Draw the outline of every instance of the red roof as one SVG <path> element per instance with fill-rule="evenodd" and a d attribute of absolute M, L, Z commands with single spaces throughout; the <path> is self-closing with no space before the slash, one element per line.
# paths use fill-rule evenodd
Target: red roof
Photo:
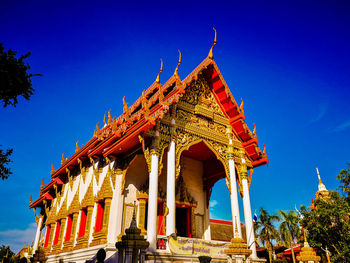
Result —
<path fill-rule="evenodd" d="M 239 107 L 221 74 L 214 60 L 206 58 L 183 80 L 181 81 L 178 75 L 174 75 L 163 84 L 155 82 L 146 90 L 138 100 L 129 107 L 125 102 L 123 97 L 124 111 L 118 118 L 112 118 L 109 113 L 108 122 L 101 130 L 96 124 L 96 130 L 94 135 L 88 142 L 66 161 L 62 163 L 61 167 L 51 174 L 51 182 L 41 189 L 39 198 L 30 204 L 30 208 L 37 206 L 45 199 L 48 199 L 49 192 L 57 182 L 60 177 L 66 178 L 67 169 L 77 166 L 82 158 L 98 156 L 113 156 L 121 154 L 133 149 L 139 145 L 138 135 L 148 130 L 154 126 L 157 120 L 161 119 L 168 110 L 171 105 L 178 102 L 185 92 L 187 87 L 201 75 L 205 77 L 217 101 L 225 115 L 229 120 L 234 132 L 241 141 L 243 146 L 252 162 L 253 168 L 268 163 L 266 153 L 263 153 L 258 146 L 258 141 L 248 127 L 244 120 L 245 118 L 243 110 Z"/>

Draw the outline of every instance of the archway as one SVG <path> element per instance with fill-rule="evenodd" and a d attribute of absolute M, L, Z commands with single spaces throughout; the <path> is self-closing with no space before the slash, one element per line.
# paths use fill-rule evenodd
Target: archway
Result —
<path fill-rule="evenodd" d="M 210 239 L 209 210 L 209 202 L 212 188 L 217 181 L 226 177 L 225 167 L 212 148 L 204 141 L 199 141 L 181 152 L 181 160 L 180 162 L 181 170 L 176 187 L 176 203 L 177 207 L 176 216 L 177 218 L 176 223 L 179 235 L 198 238 Z M 187 208 L 187 214 L 183 209 L 183 208 Z M 181 220 L 177 217 L 180 216 Z"/>

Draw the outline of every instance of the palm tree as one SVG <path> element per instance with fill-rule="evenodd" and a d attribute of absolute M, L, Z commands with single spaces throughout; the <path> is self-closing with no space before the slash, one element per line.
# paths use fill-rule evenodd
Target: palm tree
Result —
<path fill-rule="evenodd" d="M 257 235 L 259 239 L 262 243 L 268 250 L 269 256 L 269 261 L 272 262 L 273 242 L 274 240 L 278 242 L 280 238 L 279 233 L 273 224 L 279 222 L 279 216 L 275 215 L 270 215 L 267 211 L 262 208 L 260 208 L 260 214 L 259 219 L 256 223 L 256 228 L 258 235 Z"/>
<path fill-rule="evenodd" d="M 299 219 L 297 215 L 294 211 L 290 211 L 286 212 L 279 209 L 278 213 L 282 221 L 279 227 L 280 236 L 282 241 L 284 244 L 288 244 L 292 251 L 292 255 L 293 263 L 295 263 L 295 257 L 293 247 L 297 238 L 299 235 L 300 231 L 298 223 L 299 223 Z"/>

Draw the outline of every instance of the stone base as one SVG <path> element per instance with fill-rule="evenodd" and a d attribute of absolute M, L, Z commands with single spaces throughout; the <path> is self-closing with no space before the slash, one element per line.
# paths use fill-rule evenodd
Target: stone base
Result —
<path fill-rule="evenodd" d="M 61 261 L 59 260 L 63 260 L 63 262 L 85 263 L 86 260 L 88 260 L 92 259 L 100 248 L 104 248 L 106 251 L 106 255 L 107 253 L 106 259 L 113 255 L 117 250 L 116 249 L 114 245 L 115 244 L 105 244 L 97 246 L 91 247 L 90 247 L 72 251 L 68 252 L 64 252 L 59 254 L 53 255 L 48 256 L 47 259 L 46 263 L 56 263 Z"/>
<path fill-rule="evenodd" d="M 153 253 L 149 252 L 146 253 L 146 261 L 144 262 L 151 263 L 160 262 L 164 263 L 171 262 L 182 262 L 186 263 L 199 262 L 198 257 L 199 256 L 185 255 L 176 255 L 171 253 L 158 250 L 157 251 Z M 223 262 L 227 263 L 229 259 L 227 258 L 229 257 L 212 257 L 211 263 L 219 263 Z M 266 262 L 266 259 L 260 259 L 258 258 L 254 259 L 248 258 L 246 262 L 255 263 L 259 263 Z M 234 258 L 231 262 L 235 262 Z"/>

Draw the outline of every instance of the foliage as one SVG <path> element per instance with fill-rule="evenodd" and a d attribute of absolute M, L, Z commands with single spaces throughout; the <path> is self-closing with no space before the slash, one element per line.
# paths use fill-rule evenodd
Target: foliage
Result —
<path fill-rule="evenodd" d="M 12 174 L 11 170 L 6 166 L 12 161 L 9 158 L 13 151 L 13 149 L 9 149 L 5 150 L 0 149 L 0 178 L 4 180 L 5 179 L 7 179 L 10 174 Z"/>
<path fill-rule="evenodd" d="M 348 167 L 347 169 L 343 169 L 339 172 L 341 173 L 337 175 L 337 179 L 341 182 L 340 189 L 346 196 L 349 203 L 350 203 L 350 163 L 347 163 Z"/>
<path fill-rule="evenodd" d="M 297 215 L 294 211 L 290 211 L 286 212 L 279 209 L 278 213 L 282 222 L 281 223 L 279 227 L 280 237 L 282 242 L 290 247 L 295 244 L 296 240 L 298 240 L 298 239 L 300 235 L 299 220 Z"/>
<path fill-rule="evenodd" d="M 344 262 L 350 258 L 350 222 L 349 218 L 350 212 L 350 206 L 348 200 L 344 197 L 340 196 L 338 192 L 331 192 L 331 197 L 328 199 L 316 199 L 314 203 L 315 209 L 304 207 L 301 208 L 301 212 L 304 217 L 301 222 L 302 226 L 307 229 L 308 235 L 308 241 L 311 246 L 320 252 L 327 247 L 331 253 L 333 262 Z"/>
<path fill-rule="evenodd" d="M 7 107 L 9 105 L 16 107 L 18 100 L 18 96 L 21 96 L 28 100 L 35 90 L 32 87 L 31 78 L 34 76 L 42 76 L 39 74 L 30 74 L 27 72 L 30 68 L 29 64 L 23 61 L 31 55 L 30 52 L 17 58 L 16 57 L 17 52 L 10 49 L 6 52 L 1 42 L 0 44 L 0 102 L 3 103 L 3 107 Z M 0 149 L 0 176 L 2 180 L 7 179 L 10 174 L 13 174 L 7 166 L 10 161 L 9 157 L 12 153 L 13 149 L 8 149 L 4 151 Z"/>
<path fill-rule="evenodd" d="M 6 52 L 2 43 L 0 43 L 0 98 L 5 108 L 9 105 L 16 106 L 18 102 L 17 97 L 22 95 L 25 99 L 29 100 L 30 96 L 33 95 L 34 90 L 32 87 L 31 78 L 34 76 L 42 76 L 39 74 L 30 74 L 27 72 L 30 68 L 29 63 L 24 63 L 24 59 L 28 58 L 31 54 L 30 52 L 17 58 L 16 57 L 17 52 L 10 49 Z"/>
<path fill-rule="evenodd" d="M 256 229 L 257 235 L 262 244 L 268 249 L 269 253 L 270 263 L 272 259 L 273 241 L 277 241 L 278 242 L 280 240 L 278 231 L 277 230 L 273 224 L 279 221 L 279 217 L 276 215 L 270 215 L 267 211 L 262 208 L 260 208 L 260 215 L 258 220 L 255 225 Z"/>
<path fill-rule="evenodd" d="M 0 245 L 0 261 L 3 262 L 7 262 L 14 263 L 16 260 L 14 256 L 15 256 L 15 253 L 11 250 L 9 246 L 2 245 L 1 247 Z"/>

